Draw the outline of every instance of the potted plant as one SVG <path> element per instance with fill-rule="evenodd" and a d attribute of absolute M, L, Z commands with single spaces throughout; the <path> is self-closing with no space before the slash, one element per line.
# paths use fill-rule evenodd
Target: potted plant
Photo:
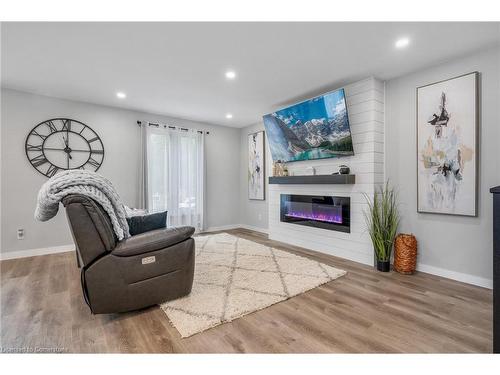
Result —
<path fill-rule="evenodd" d="M 372 201 L 365 193 L 368 205 L 368 210 L 364 212 L 367 226 L 372 241 L 377 262 L 377 270 L 384 272 L 390 272 L 390 259 L 396 234 L 400 219 L 397 204 L 397 195 L 394 189 L 390 188 L 387 180 L 385 185 L 376 190 Z"/>

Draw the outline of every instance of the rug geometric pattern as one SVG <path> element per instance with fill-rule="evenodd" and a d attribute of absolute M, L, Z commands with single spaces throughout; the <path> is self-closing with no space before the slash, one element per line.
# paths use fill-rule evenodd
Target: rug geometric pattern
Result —
<path fill-rule="evenodd" d="M 188 296 L 159 305 L 182 337 L 187 337 L 282 301 L 345 275 L 345 271 L 296 255 L 224 233 L 194 237 L 196 245 L 195 271 L 192 292 Z"/>

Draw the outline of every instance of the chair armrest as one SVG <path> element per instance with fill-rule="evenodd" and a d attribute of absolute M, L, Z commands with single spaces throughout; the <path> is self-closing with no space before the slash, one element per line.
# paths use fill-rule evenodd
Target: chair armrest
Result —
<path fill-rule="evenodd" d="M 147 232 L 136 235 L 119 242 L 111 253 L 116 256 L 127 257 L 159 250 L 179 243 L 189 238 L 193 235 L 195 228 L 188 226 L 182 227 L 160 229 Z"/>

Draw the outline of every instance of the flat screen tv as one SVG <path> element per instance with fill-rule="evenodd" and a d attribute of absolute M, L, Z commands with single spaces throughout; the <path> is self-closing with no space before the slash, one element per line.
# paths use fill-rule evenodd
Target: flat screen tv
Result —
<path fill-rule="evenodd" d="M 263 119 L 272 155 L 274 161 L 280 160 L 286 162 L 340 157 L 354 155 L 352 140 L 347 111 L 344 89 L 340 89 L 308 100 L 264 116 Z"/>

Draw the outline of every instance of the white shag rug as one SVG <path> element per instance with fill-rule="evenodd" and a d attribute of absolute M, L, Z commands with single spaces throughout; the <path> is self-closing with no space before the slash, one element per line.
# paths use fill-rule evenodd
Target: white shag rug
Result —
<path fill-rule="evenodd" d="M 212 235 L 194 237 L 196 245 L 195 271 L 192 292 L 188 296 L 159 305 L 166 314 L 173 325 L 183 337 L 187 337 L 290 298 L 347 274 L 345 271 L 296 255 L 224 233 Z"/>

